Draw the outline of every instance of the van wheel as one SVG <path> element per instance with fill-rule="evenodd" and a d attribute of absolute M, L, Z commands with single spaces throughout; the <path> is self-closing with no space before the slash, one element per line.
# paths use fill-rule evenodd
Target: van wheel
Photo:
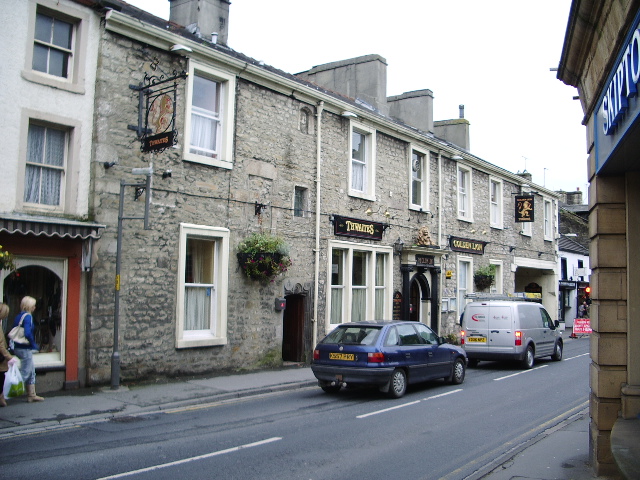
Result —
<path fill-rule="evenodd" d="M 522 367 L 526 369 L 530 369 L 533 367 L 534 363 L 534 354 L 532 346 L 528 346 L 524 357 L 522 361 Z"/>
<path fill-rule="evenodd" d="M 392 398 L 399 398 L 403 396 L 406 391 L 407 383 L 406 375 L 404 371 L 400 369 L 396 369 L 391 376 L 389 389 L 387 395 Z"/>
<path fill-rule="evenodd" d="M 457 358 L 454 363 L 452 373 L 448 379 L 451 384 L 455 385 L 462 384 L 464 380 L 465 376 L 465 363 L 463 359 Z"/>
<path fill-rule="evenodd" d="M 562 342 L 558 342 L 555 346 L 553 356 L 552 354 L 551 359 L 554 361 L 560 361 L 562 360 L 563 350 L 563 346 Z"/>

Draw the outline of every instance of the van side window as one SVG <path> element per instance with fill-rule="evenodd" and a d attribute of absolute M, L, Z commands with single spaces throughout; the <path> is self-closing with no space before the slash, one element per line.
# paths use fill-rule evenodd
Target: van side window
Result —
<path fill-rule="evenodd" d="M 546 328 L 554 328 L 554 324 L 549 315 L 547 311 L 543 309 L 540 309 L 540 310 L 542 317 L 543 326 Z"/>

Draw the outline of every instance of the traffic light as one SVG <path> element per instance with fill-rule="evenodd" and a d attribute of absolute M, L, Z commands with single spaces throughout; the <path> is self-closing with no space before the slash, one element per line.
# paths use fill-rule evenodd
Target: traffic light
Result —
<path fill-rule="evenodd" d="M 591 292 L 591 288 L 592 287 L 589 286 L 585 287 L 585 299 L 589 305 L 591 302 L 590 296 Z"/>

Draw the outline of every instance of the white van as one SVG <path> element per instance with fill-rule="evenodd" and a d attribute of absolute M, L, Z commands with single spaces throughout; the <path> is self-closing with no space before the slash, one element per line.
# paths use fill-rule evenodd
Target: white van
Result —
<path fill-rule="evenodd" d="M 498 300 L 476 301 L 467 304 L 461 318 L 461 344 L 466 351 L 470 366 L 476 366 L 480 360 L 519 360 L 526 369 L 532 368 L 535 358 L 550 356 L 553 361 L 562 360 L 563 346 L 562 334 L 558 328 L 558 321 L 554 322 L 541 304 L 520 299 Z"/>

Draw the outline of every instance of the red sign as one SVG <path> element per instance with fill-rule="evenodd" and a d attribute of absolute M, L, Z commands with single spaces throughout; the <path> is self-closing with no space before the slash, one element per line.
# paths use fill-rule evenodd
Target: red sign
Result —
<path fill-rule="evenodd" d="M 589 334 L 593 331 L 590 326 L 590 318 L 575 318 L 573 326 L 573 334 Z"/>

